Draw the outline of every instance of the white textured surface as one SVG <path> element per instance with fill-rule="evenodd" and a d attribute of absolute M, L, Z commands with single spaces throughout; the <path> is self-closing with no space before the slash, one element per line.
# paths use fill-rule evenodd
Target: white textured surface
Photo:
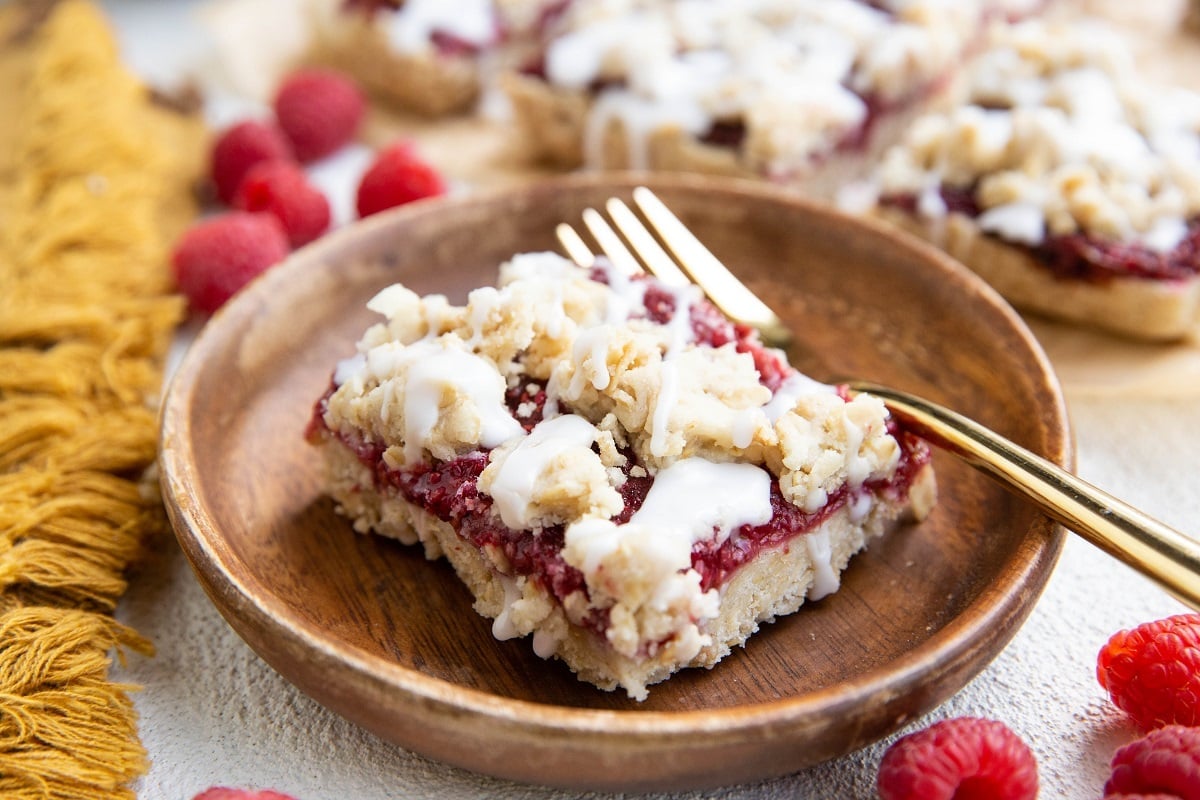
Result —
<path fill-rule="evenodd" d="M 142 800 L 184 800 L 213 784 L 279 789 L 303 800 L 410 798 L 563 798 L 581 795 L 493 780 L 435 763 L 383 742 L 321 708 L 273 672 L 230 629 L 207 600 L 173 541 L 166 541 L 159 558 L 138 576 L 119 613 L 122 619 L 153 639 L 159 654 L 152 659 L 134 658 L 116 677 L 145 687 L 136 697 L 143 739 L 153 766 L 138 787 Z M 1112 750 L 1135 736 L 1131 727 L 1109 706 L 1093 675 L 1096 651 L 1115 630 L 1184 610 L 1144 579 L 1073 537 L 1041 601 L 1009 647 L 977 678 L 928 718 L 914 722 L 910 730 L 947 716 L 980 715 L 1003 720 L 1030 744 L 1038 758 L 1045 799 L 1090 800 L 1100 795 Z M 1079 450 L 1080 474 L 1184 531 L 1200 532 L 1200 483 L 1194 478 L 1200 444 L 1200 404 L 1193 393 L 1187 400 L 1127 400 L 1113 394 L 1080 393 L 1070 398 Z M 174 78 L 181 59 L 195 55 L 185 24 L 194 2 L 109 2 L 105 3 L 122 34 L 131 63 L 146 73 Z M 700 798 L 872 798 L 875 771 L 886 741 L 848 757 L 786 778 L 758 784 L 677 796 Z M 1200 385 L 1200 374 L 1177 376 L 1181 387 Z"/>

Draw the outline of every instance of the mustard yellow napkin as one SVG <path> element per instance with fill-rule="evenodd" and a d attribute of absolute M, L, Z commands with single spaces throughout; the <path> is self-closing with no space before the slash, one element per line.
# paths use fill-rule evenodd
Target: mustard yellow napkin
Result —
<path fill-rule="evenodd" d="M 156 457 L 156 409 L 166 352 L 184 307 L 172 290 L 167 254 L 178 230 L 195 214 L 191 189 L 204 151 L 203 128 L 196 119 L 164 106 L 122 67 L 111 31 L 98 8 L 83 0 L 19 2 L 0 7 L 0 172 L 0 796 L 7 798 L 132 798 L 129 783 L 147 767 L 127 690 L 108 681 L 113 651 L 149 652 L 151 644 L 110 616 L 126 585 L 125 573 L 150 534 L 163 529 L 164 517 L 150 471 Z"/>

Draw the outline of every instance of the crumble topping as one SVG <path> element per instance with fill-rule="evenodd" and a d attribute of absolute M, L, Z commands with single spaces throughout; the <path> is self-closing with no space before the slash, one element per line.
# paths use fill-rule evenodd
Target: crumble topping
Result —
<path fill-rule="evenodd" d="M 348 9 L 362 8 L 379 29 L 394 53 L 414 55 L 432 55 L 439 52 L 452 52 L 458 54 L 476 54 L 495 46 L 506 36 L 533 30 L 556 0 L 405 0 L 401 3 L 346 0 L 344 4 Z"/>
<path fill-rule="evenodd" d="M 381 24 L 389 44 L 398 53 L 420 53 L 434 49 L 433 36 L 437 33 L 449 35 L 466 44 L 479 49 L 495 40 L 498 25 L 492 0 L 406 0 L 398 9 L 390 10 Z"/>
<path fill-rule="evenodd" d="M 896 0 L 871 4 L 854 0 L 715 0 L 671 3 L 660 0 L 578 0 L 569 5 L 560 28 L 549 39 L 544 56 L 544 77 L 555 86 L 577 90 L 600 89 L 585 132 L 585 154 L 589 163 L 597 163 L 609 123 L 619 119 L 631 140 L 631 159 L 635 167 L 645 165 L 645 137 L 658 129 L 675 128 L 700 139 L 718 124 L 733 121 L 745 128 L 744 151 L 752 169 L 779 175 L 807 167 L 814 158 L 835 149 L 867 124 L 871 103 L 898 103 L 914 97 L 955 64 L 979 25 L 986 3 L 943 0 Z"/>
<path fill-rule="evenodd" d="M 913 124 L 904 142 L 887 153 L 879 170 L 881 195 L 916 195 L 918 213 L 930 219 L 946 215 L 948 209 L 940 194 L 945 186 L 968 190 L 978 208 L 977 224 L 984 230 L 1014 242 L 1036 247 L 1051 237 L 1082 233 L 1120 242 L 1136 242 L 1158 253 L 1170 252 L 1186 237 L 1189 222 L 1200 212 L 1200 95 L 1187 90 L 1151 87 L 1136 76 L 1131 55 L 1112 32 L 1096 25 L 1075 24 L 1068 28 L 1038 21 L 995 28 L 988 48 L 967 71 L 964 103 L 946 112 L 927 116 Z"/>
<path fill-rule="evenodd" d="M 770 522 L 777 502 L 794 505 L 799 513 L 819 513 L 838 491 L 859 519 L 867 514 L 875 498 L 867 486 L 893 478 L 902 454 L 882 403 L 871 397 L 844 398 L 836 389 L 790 371 L 774 388 L 765 386 L 752 354 L 700 335 L 712 311 L 693 286 L 670 290 L 651 280 L 628 278 L 603 263 L 587 271 L 552 253 L 519 255 L 502 267 L 500 285 L 474 290 L 461 307 L 436 294 L 422 298 L 400 285 L 382 290 L 368 305 L 386 318 L 366 331 L 355 355 L 339 364 L 321 412 L 325 427 L 368 452 L 381 452 L 384 465 L 418 481 L 439 463 L 454 463 L 478 477 L 477 490 L 508 529 L 544 536 L 559 530 L 564 563 L 582 574 L 587 592 L 565 591 L 560 599 L 568 620 L 583 625 L 597 607 L 607 614 L 603 632 L 616 651 L 630 656 L 665 641 L 685 663 L 710 642 L 702 625 L 717 614 L 719 596 L 691 563 L 698 541 L 717 546 L 742 527 Z M 506 613 L 495 621 L 499 632 L 524 636 L 547 617 L 519 576 L 506 575 Z M 626 519 L 625 483 L 651 477 L 644 499 Z M 814 580 L 814 597 L 836 586 L 836 576 L 823 566 Z M 553 652 L 554 644 L 543 630 L 539 648 Z M 505 556 L 493 554 L 493 561 L 504 574 Z"/>
<path fill-rule="evenodd" d="M 697 288 L 657 289 L 673 310 L 666 324 L 651 319 L 645 303 L 648 281 L 629 279 L 609 268 L 602 283 L 555 253 L 521 254 L 501 268 L 500 288 L 485 287 L 470 292 L 466 306 L 451 306 L 443 295 L 420 296 L 399 285 L 383 290 L 368 306 L 388 318 L 366 331 L 356 356 L 340 364 L 334 380 L 340 384 L 328 404 L 327 422 L 333 430 L 349 426 L 388 446 L 388 461 L 398 466 L 430 457 L 445 460 L 479 448 L 495 448 L 526 434 L 504 404 L 505 388 L 532 379 L 546 382 L 548 422 L 560 412 L 577 415 L 601 429 L 586 446 L 604 438 L 602 467 L 614 467 L 618 447 L 628 447 L 648 470 L 658 470 L 688 456 L 718 461 L 744 460 L 772 466 L 796 505 L 812 507 L 811 494 L 850 481 L 854 486 L 892 471 L 899 450 L 886 429 L 887 413 L 878 400 L 862 395 L 846 402 L 830 387 L 799 376 L 775 392 L 761 383 L 753 358 L 730 342 L 717 347 L 697 346 L 688 310 L 702 299 Z"/>

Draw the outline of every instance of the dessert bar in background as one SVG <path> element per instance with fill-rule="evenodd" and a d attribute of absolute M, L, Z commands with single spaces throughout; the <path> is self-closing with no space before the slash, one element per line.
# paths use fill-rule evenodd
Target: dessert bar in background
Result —
<path fill-rule="evenodd" d="M 934 242 L 976 271 L 1018 307 L 1142 339 L 1174 339 L 1194 328 L 1200 301 L 1200 94 L 1188 90 L 1154 87 L 1140 80 L 1131 55 L 1112 30 L 1076 23 L 1069 26 L 1032 21 L 995 29 L 986 48 L 963 75 L 963 102 L 915 121 L 900 144 L 887 152 L 875 172 L 876 213 Z"/>

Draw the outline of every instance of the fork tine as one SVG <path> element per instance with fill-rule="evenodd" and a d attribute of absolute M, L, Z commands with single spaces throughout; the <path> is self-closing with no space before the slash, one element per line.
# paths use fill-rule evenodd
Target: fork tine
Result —
<path fill-rule="evenodd" d="M 730 317 L 750 324 L 762 331 L 765 339 L 774 344 L 782 344 L 790 339 L 787 328 L 777 315 L 726 268 L 647 187 L 637 187 L 633 193 L 634 200 L 696 284 L 702 288 L 711 301 Z"/>
<path fill-rule="evenodd" d="M 630 276 L 640 274 L 644 272 L 640 263 L 631 253 L 617 234 L 599 212 L 591 208 L 586 208 L 582 214 L 585 225 L 598 243 L 601 249 L 617 269 Z"/>
<path fill-rule="evenodd" d="M 585 268 L 591 267 L 596 257 L 575 229 L 567 223 L 559 223 L 555 229 L 556 236 L 569 258 L 579 266 Z"/>
<path fill-rule="evenodd" d="M 675 262 L 658 243 L 649 231 L 623 201 L 614 197 L 607 201 L 606 208 L 620 231 L 630 243 L 650 273 L 666 284 L 676 286 L 690 285 L 691 281 Z"/>

